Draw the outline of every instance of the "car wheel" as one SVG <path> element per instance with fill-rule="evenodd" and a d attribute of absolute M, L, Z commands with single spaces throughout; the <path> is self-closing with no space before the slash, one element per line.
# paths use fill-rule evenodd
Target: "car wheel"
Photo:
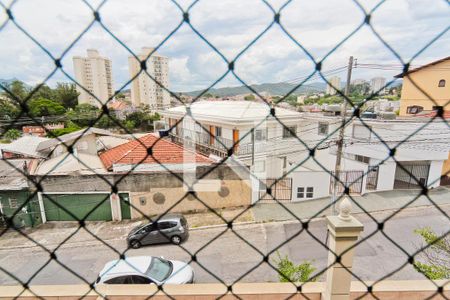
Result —
<path fill-rule="evenodd" d="M 181 238 L 178 236 L 176 235 L 171 237 L 171 241 L 172 243 L 177 245 L 181 243 Z"/>
<path fill-rule="evenodd" d="M 136 249 L 140 248 L 142 246 L 140 241 L 136 240 L 132 240 L 131 242 L 130 240 L 130 244 L 131 248 Z"/>

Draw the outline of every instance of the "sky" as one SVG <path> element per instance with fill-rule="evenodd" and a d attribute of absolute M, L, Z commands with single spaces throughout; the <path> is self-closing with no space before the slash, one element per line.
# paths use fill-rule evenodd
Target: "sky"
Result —
<path fill-rule="evenodd" d="M 235 60 L 235 73 L 247 84 L 289 81 L 294 78 L 305 77 L 314 71 L 315 65 L 309 55 L 317 61 L 324 59 L 321 69 L 325 71 L 345 66 L 351 54 L 361 63 L 392 64 L 398 65 L 402 62 L 376 35 L 369 26 L 364 25 L 347 40 L 342 41 L 364 22 L 365 13 L 377 6 L 370 19 L 373 29 L 406 63 L 413 58 L 412 65 L 417 66 L 448 56 L 450 52 L 450 6 L 446 0 L 389 0 L 385 1 L 365 0 L 292 0 L 280 12 L 280 23 L 298 44 L 294 42 L 278 24 L 270 25 L 274 18 L 273 10 L 278 11 L 287 1 L 267 0 L 268 5 L 262 0 L 201 0 L 196 2 L 181 0 L 177 1 L 163 0 L 108 0 L 98 9 L 102 24 L 96 22 L 70 49 L 66 50 L 94 18 L 91 8 L 81 0 L 18 0 L 11 8 L 15 21 L 56 58 L 65 53 L 61 61 L 64 70 L 73 77 L 73 56 L 86 55 L 86 49 L 93 48 L 112 60 L 114 84 L 116 90 L 126 87 L 129 79 L 128 62 L 129 50 L 137 54 L 143 46 L 154 47 L 161 45 L 157 52 L 170 58 L 169 67 L 170 87 L 171 91 L 189 91 L 207 88 L 227 72 L 228 64 L 195 31 L 199 33 L 229 61 Z M 53 70 L 55 65 L 46 53 L 9 20 L 0 31 L 0 79 L 17 78 L 29 84 L 41 83 Z M 368 79 L 379 75 L 391 80 L 402 70 L 387 70 L 355 68 L 353 78 Z M 213 87 L 242 85 L 231 73 Z M 46 81 L 51 86 L 61 81 L 71 81 L 60 70 Z M 187 10 L 190 5 L 189 15 L 191 27 L 183 22 L 183 10 Z M 268 30 L 242 54 L 244 49 L 269 26 Z M 8 20 L 4 9 L 0 14 L 0 25 Z M 85 1 L 95 9 L 101 1 Z M 127 49 L 113 38 L 104 27 L 129 48 Z M 418 53 L 440 34 L 441 36 L 416 57 Z M 10 6 L 10 0 L 0 0 L 4 6 Z M 344 68 L 338 75 L 344 80 L 345 74 Z M 163 40 L 181 24 L 170 38 Z"/>

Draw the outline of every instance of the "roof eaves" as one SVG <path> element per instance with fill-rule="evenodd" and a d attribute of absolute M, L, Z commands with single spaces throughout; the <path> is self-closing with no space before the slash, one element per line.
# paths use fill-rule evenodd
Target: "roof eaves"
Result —
<path fill-rule="evenodd" d="M 443 58 L 432 62 L 421 66 L 414 69 L 403 72 L 394 76 L 396 78 L 401 78 L 415 72 L 426 68 L 440 63 L 450 59 L 450 56 Z"/>

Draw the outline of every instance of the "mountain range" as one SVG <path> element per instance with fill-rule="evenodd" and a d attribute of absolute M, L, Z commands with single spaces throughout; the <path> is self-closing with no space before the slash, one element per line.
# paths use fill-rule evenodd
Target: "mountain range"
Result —
<path fill-rule="evenodd" d="M 291 90 L 295 88 L 295 84 L 287 83 L 281 82 L 283 83 L 274 83 L 254 84 L 249 86 L 259 93 L 267 93 L 271 95 L 284 95 L 291 91 Z M 230 96 L 234 96 L 244 94 L 249 94 L 253 92 L 245 86 L 234 86 L 236 87 L 213 88 L 209 89 L 208 93 L 221 97 Z M 321 92 L 325 91 L 326 87 L 326 83 L 321 83 L 316 83 L 306 84 L 297 88 L 294 92 L 294 94 L 304 94 L 310 92 Z M 204 91 L 202 90 L 195 90 L 197 91 L 186 92 L 182 92 L 182 94 L 193 96 L 197 96 Z"/>

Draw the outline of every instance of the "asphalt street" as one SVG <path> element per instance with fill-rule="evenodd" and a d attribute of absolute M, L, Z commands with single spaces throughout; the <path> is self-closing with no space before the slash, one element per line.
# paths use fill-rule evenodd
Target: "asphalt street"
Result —
<path fill-rule="evenodd" d="M 269 261 L 275 266 L 276 250 L 297 263 L 307 260 L 311 261 L 319 273 L 326 267 L 327 251 L 322 245 L 326 239 L 326 221 L 322 219 L 310 223 L 307 231 L 299 233 L 302 227 L 298 223 L 288 222 L 280 222 L 235 226 L 232 230 L 224 227 L 199 230 L 192 230 L 188 241 L 180 246 L 170 245 L 149 246 L 134 250 L 126 250 L 126 244 L 123 238 L 109 241 L 107 245 L 99 242 L 83 246 L 78 243 L 71 246 L 69 240 L 66 246 L 57 249 L 55 253 L 57 261 L 51 258 L 48 253 L 38 247 L 0 250 L 0 276 L 0 285 L 13 285 L 19 283 L 11 275 L 16 276 L 18 280 L 32 284 L 76 284 L 84 281 L 93 282 L 106 262 L 118 258 L 121 252 L 128 256 L 145 255 L 163 256 L 167 259 L 190 261 L 195 271 L 196 282 L 225 282 L 229 284 L 237 281 L 246 282 L 269 282 L 278 281 L 277 274 L 271 266 L 262 260 L 263 255 L 269 254 Z M 376 223 L 368 216 L 360 214 L 356 216 L 365 226 L 362 239 L 371 236 L 356 247 L 353 271 L 357 277 L 363 280 L 377 280 L 395 271 L 388 279 L 424 279 L 422 275 L 418 273 L 408 264 L 402 267 L 407 260 L 407 253 L 413 253 L 421 244 L 420 238 L 413 233 L 414 229 L 428 226 L 441 233 L 448 231 L 450 227 L 450 220 L 434 208 L 414 208 L 399 213 L 386 222 L 383 231 L 373 234 L 377 229 Z M 373 213 L 375 219 L 382 220 L 393 212 Z M 449 206 L 443 208 L 449 214 Z M 192 261 L 193 254 L 196 261 Z"/>

